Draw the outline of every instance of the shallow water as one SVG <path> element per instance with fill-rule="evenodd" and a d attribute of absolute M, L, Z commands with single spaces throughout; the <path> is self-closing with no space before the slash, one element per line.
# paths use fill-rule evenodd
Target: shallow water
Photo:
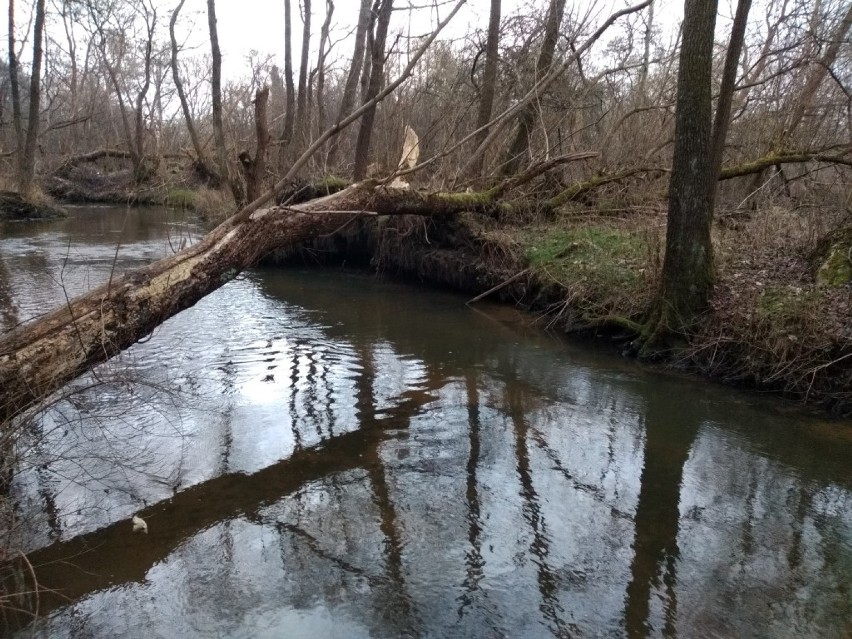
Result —
<path fill-rule="evenodd" d="M 848 637 L 852 631 L 852 426 L 805 416 L 788 404 L 696 381 L 649 372 L 605 353 L 570 345 L 529 327 L 525 319 L 505 307 L 466 308 L 464 298 L 351 273 L 262 269 L 247 273 L 164 324 L 153 336 L 79 381 L 42 416 L 22 445 L 26 463 L 14 486 L 24 533 L 40 583 L 62 593 L 41 595 L 39 635 L 55 637 L 551 637 Z M 172 213 L 148 209 L 78 209 L 68 220 L 0 228 L 0 300 L 7 325 L 25 320 L 129 267 L 163 256 L 198 235 Z M 131 533 L 130 516 L 138 512 L 148 522 L 149 534 Z"/>

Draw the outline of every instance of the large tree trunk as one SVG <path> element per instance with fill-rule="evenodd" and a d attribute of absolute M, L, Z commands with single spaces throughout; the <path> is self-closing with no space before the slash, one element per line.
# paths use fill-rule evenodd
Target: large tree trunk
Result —
<path fill-rule="evenodd" d="M 710 234 L 712 218 L 711 199 L 711 168 L 710 159 L 712 94 L 711 90 L 713 41 L 717 0 L 686 0 L 683 27 L 683 39 L 678 76 L 674 151 L 669 190 L 669 205 L 662 284 L 649 326 L 651 346 L 665 335 L 685 332 L 700 311 L 706 307 L 713 282 L 713 254 Z"/>
<path fill-rule="evenodd" d="M 393 0 L 382 0 L 376 23 L 376 32 L 371 50 L 370 71 L 370 77 L 364 102 L 372 100 L 380 91 L 384 73 L 385 50 L 388 30 L 392 10 Z M 376 110 L 375 105 L 363 115 L 360 126 L 356 146 L 354 169 L 354 179 L 359 180 L 365 177 L 369 160 L 369 153 Z"/>
<path fill-rule="evenodd" d="M 237 214 L 212 231 L 200 242 L 175 255 L 111 280 L 98 288 L 75 299 L 51 314 L 6 334 L 0 342 L 0 427 L 7 427 L 14 418 L 95 365 L 112 357 L 149 334 L 166 319 L 191 306 L 204 296 L 222 286 L 273 249 L 291 246 L 317 236 L 332 233 L 348 223 L 371 212 L 379 215 L 392 214 L 448 215 L 467 210 L 494 210 L 494 204 L 478 205 L 474 194 L 428 194 L 356 184 L 332 195 L 289 208 L 256 210 L 252 215 Z"/>

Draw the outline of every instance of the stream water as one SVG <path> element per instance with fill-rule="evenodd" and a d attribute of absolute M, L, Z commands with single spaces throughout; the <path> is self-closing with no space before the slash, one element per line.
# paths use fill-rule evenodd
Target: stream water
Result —
<path fill-rule="evenodd" d="M 786 402 L 642 369 L 610 354 L 561 342 L 507 307 L 466 307 L 462 297 L 346 272 L 260 269 L 245 274 L 158 328 L 152 336 L 73 384 L 36 419 L 20 443 L 23 463 L 13 487 L 22 536 L 41 585 L 56 591 L 39 597 L 40 622 L 19 634 L 53 637 L 829 637 L 852 637 L 852 425 L 810 417 Z M 80 208 L 64 221 L 0 227 L 0 319 L 6 327 L 40 314 L 116 274 L 168 254 L 198 236 L 177 214 L 155 209 Z M 131 532 L 135 512 L 147 521 L 148 534 Z"/>

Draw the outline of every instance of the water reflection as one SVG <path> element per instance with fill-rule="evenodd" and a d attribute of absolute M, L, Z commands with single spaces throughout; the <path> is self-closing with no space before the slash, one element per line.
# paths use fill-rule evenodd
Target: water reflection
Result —
<path fill-rule="evenodd" d="M 678 540 L 683 469 L 700 426 L 692 406 L 675 398 L 651 394 L 645 412 L 645 438 L 639 496 L 634 519 L 635 526 L 634 553 L 626 598 L 626 625 L 629 637 L 647 637 L 655 629 L 649 620 L 652 597 L 661 603 L 663 609 L 661 627 L 663 637 L 677 636 L 677 568 L 680 556 Z"/>
<path fill-rule="evenodd" d="M 30 556 L 42 587 L 43 636 L 124 636 L 139 632 L 170 636 L 509 637 L 626 636 L 844 637 L 852 614 L 851 440 L 838 425 L 784 413 L 755 398 L 687 380 L 656 376 L 607 356 L 575 349 L 523 328 L 503 309 L 472 313 L 456 297 L 346 273 L 260 271 L 237 280 L 165 324 L 148 343 L 136 345 L 115 364 L 100 368 L 79 393 L 44 416 L 37 466 L 17 477 L 16 496 L 36 549 Z M 28 282 L 57 277 L 49 260 L 24 277 L 12 277 L 12 296 L 26 300 Z M 146 461 L 144 469 L 114 470 L 116 453 Z M 131 534 L 128 516 L 137 511 L 149 522 L 149 535 Z M 123 376 L 108 384 L 110 370 Z"/>

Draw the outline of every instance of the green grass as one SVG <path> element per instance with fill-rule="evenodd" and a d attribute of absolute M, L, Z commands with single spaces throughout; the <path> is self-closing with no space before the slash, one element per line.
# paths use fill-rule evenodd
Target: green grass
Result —
<path fill-rule="evenodd" d="M 621 229 L 601 227 L 581 227 L 560 229 L 539 229 L 526 232 L 522 238 L 526 258 L 534 271 L 548 274 L 567 287 L 579 285 L 610 293 L 638 291 L 647 287 L 647 264 L 650 251 L 646 239 L 636 234 Z"/>

